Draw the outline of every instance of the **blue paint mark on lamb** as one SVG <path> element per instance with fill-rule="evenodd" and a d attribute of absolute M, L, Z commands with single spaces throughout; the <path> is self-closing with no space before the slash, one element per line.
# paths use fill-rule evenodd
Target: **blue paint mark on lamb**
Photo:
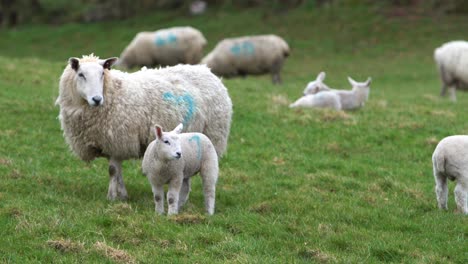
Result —
<path fill-rule="evenodd" d="M 201 155 L 202 151 L 201 148 L 200 137 L 197 135 L 192 136 L 189 140 L 189 142 L 195 141 L 197 145 L 197 159 L 200 160 L 201 160 Z"/>

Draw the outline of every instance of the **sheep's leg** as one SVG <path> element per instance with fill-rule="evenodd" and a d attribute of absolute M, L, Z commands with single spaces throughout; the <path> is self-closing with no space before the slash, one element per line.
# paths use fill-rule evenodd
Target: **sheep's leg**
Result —
<path fill-rule="evenodd" d="M 152 186 L 152 188 L 155 204 L 155 211 L 160 214 L 164 214 L 164 190 L 163 185 L 155 185 L 157 186 Z"/>
<path fill-rule="evenodd" d="M 272 76 L 272 80 L 274 84 L 281 84 L 282 82 L 280 74 L 282 68 L 283 62 L 282 60 L 277 60 L 273 63 L 271 71 Z"/>
<path fill-rule="evenodd" d="M 451 101 L 456 102 L 456 86 L 452 86 L 448 88 L 450 96 Z"/>
<path fill-rule="evenodd" d="M 442 84 L 441 89 L 440 96 L 445 96 L 447 91 L 447 86 L 443 81 Z"/>
<path fill-rule="evenodd" d="M 170 181 L 167 195 L 168 209 L 168 215 L 178 214 L 178 208 L 179 204 L 178 201 L 183 179 L 183 176 L 179 176 L 181 177 L 177 177 Z"/>
<path fill-rule="evenodd" d="M 125 187 L 122 175 L 122 161 L 111 158 L 109 161 L 109 172 L 110 180 L 107 198 L 110 200 L 117 200 L 115 199 L 126 200 L 128 197 L 127 192 Z"/>
<path fill-rule="evenodd" d="M 210 215 L 214 215 L 215 206 L 215 202 L 216 184 L 218 176 L 218 170 L 219 172 L 217 160 L 214 164 L 210 165 L 203 168 L 202 168 L 200 173 L 202 177 L 202 181 L 203 187 L 204 197 L 206 213 Z"/>
<path fill-rule="evenodd" d="M 439 208 L 447 210 L 448 189 L 447 183 L 447 179 L 446 177 L 435 172 L 435 177 L 436 185 L 435 190 Z"/>
<path fill-rule="evenodd" d="M 467 206 L 468 198 L 468 184 L 462 184 L 461 180 L 460 178 L 454 190 L 455 200 L 456 204 L 459 211 L 464 214 L 468 214 L 468 204 Z"/>
<path fill-rule="evenodd" d="M 178 205 L 179 209 L 185 204 L 188 199 L 190 191 L 191 191 L 191 183 L 190 178 L 185 178 L 182 183 L 182 185 L 179 196 L 179 203 Z"/>

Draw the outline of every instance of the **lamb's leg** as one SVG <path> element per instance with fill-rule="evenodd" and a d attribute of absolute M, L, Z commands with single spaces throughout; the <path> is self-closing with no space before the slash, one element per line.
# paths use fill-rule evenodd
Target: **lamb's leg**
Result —
<path fill-rule="evenodd" d="M 183 181 L 179 196 L 179 200 L 178 205 L 179 209 L 185 204 L 188 199 L 190 191 L 191 191 L 191 183 L 190 178 L 185 178 Z"/>
<path fill-rule="evenodd" d="M 214 215 L 215 206 L 215 202 L 216 184 L 218 176 L 219 169 L 218 168 L 218 164 L 217 159 L 214 163 L 207 166 L 202 167 L 201 172 L 203 188 L 205 205 L 206 213 L 210 215 Z"/>
<path fill-rule="evenodd" d="M 446 177 L 436 172 L 434 172 L 434 173 L 436 184 L 435 190 L 439 208 L 447 210 L 447 204 L 448 192 L 447 179 Z"/>
<path fill-rule="evenodd" d="M 157 186 L 152 187 L 153 195 L 155 203 L 155 211 L 160 214 L 164 214 L 164 190 L 163 185 L 159 185 Z"/>
<path fill-rule="evenodd" d="M 465 184 L 461 182 L 461 179 L 459 179 L 454 191 L 455 199 L 456 204 L 459 211 L 464 214 L 468 214 L 468 204 L 467 206 L 468 198 L 468 183 L 465 183 Z"/>
<path fill-rule="evenodd" d="M 179 176 L 181 177 L 176 177 L 170 181 L 167 195 L 168 209 L 168 215 L 178 214 L 178 208 L 179 204 L 178 201 L 183 179 L 183 176 Z"/>
<path fill-rule="evenodd" d="M 117 200 L 115 199 L 126 200 L 128 197 L 127 192 L 125 187 L 122 175 L 122 161 L 111 158 L 109 161 L 109 172 L 110 180 L 107 198 L 110 200 Z"/>

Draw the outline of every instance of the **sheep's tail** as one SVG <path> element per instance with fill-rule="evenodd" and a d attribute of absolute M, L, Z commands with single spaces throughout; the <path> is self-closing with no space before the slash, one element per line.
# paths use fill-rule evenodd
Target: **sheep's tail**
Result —
<path fill-rule="evenodd" d="M 446 163 L 446 159 L 445 155 L 441 155 L 439 154 L 433 156 L 433 165 L 434 173 L 439 173 L 443 174 L 445 171 Z"/>

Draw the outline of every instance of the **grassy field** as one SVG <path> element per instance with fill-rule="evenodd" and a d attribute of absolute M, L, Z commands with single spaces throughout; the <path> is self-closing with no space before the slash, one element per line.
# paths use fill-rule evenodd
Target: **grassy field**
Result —
<path fill-rule="evenodd" d="M 457 104 L 439 96 L 439 81 L 432 57 L 434 48 L 449 40 L 466 38 L 467 17 L 445 16 L 418 16 L 390 17 L 367 7 L 343 8 L 332 7 L 319 10 L 295 10 L 285 14 L 276 14 L 258 10 L 213 12 L 200 18 L 178 17 L 173 13 L 159 13 L 128 20 L 96 24 L 53 26 L 30 26 L 0 32 L 0 263 L 133 263 L 311 263 L 374 263 L 378 262 L 409 263 L 468 263 L 468 218 L 456 212 L 453 196 L 453 182 L 449 186 L 449 212 L 437 210 L 432 171 L 431 156 L 437 142 L 445 136 L 468 133 L 467 113 L 468 94 L 459 92 Z M 63 138 L 54 104 L 58 91 L 58 81 L 68 58 L 93 52 L 102 58 L 117 56 L 136 32 L 176 25 L 191 25 L 202 30 L 209 42 L 208 52 L 223 37 L 262 33 L 275 33 L 284 37 L 290 44 L 292 53 L 283 70 L 284 85 L 272 86 L 269 76 L 224 80 L 234 103 L 234 116 L 227 155 L 221 160 L 215 216 L 204 216 L 201 180 L 196 177 L 189 202 L 179 216 L 170 218 L 155 215 L 150 185 L 141 172 L 141 161 L 127 161 L 124 165 L 124 177 L 130 198 L 127 202 L 110 202 L 106 200 L 108 181 L 106 160 L 100 159 L 88 164 L 77 159 L 69 150 Z M 326 83 L 333 87 L 350 88 L 345 77 L 349 75 L 359 81 L 371 76 L 373 80 L 369 101 L 362 110 L 351 112 L 341 112 L 310 110 L 290 110 L 287 105 L 300 96 L 304 86 L 322 70 L 327 72 Z"/>

